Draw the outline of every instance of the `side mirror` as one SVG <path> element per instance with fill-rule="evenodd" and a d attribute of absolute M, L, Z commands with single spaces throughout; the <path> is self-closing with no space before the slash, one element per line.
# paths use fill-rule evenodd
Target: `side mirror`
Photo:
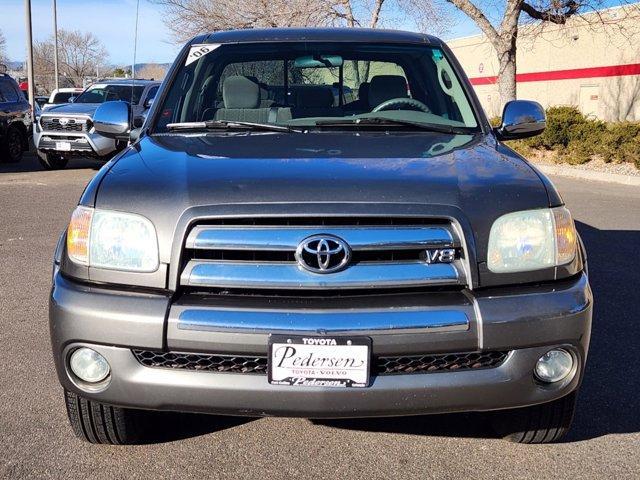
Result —
<path fill-rule="evenodd" d="M 546 116 L 544 110 L 540 104 L 536 102 L 523 100 L 515 100 L 507 103 L 504 107 L 501 126 L 496 128 L 495 132 L 499 140 L 513 140 L 531 137 L 542 133 L 546 127 Z"/>
<path fill-rule="evenodd" d="M 120 101 L 106 102 L 100 105 L 95 112 L 93 118 L 94 127 L 97 132 L 105 137 L 119 139 L 128 138 L 131 127 L 131 108 L 128 102 Z"/>
<path fill-rule="evenodd" d="M 148 98 L 144 103 L 144 107 L 145 109 L 149 109 L 152 106 L 154 101 L 154 97 L 150 98 Z"/>
<path fill-rule="evenodd" d="M 68 103 L 72 103 L 76 100 L 76 96 L 72 96 L 68 98 Z"/>

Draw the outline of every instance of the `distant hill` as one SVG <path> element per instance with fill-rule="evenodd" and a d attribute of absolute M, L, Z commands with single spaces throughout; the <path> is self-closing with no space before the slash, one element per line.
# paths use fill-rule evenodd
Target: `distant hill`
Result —
<path fill-rule="evenodd" d="M 9 70 L 17 71 L 23 69 L 24 62 L 20 61 L 7 61 L 5 63 Z M 148 62 L 150 63 L 140 63 L 136 64 L 136 70 L 140 70 L 148 65 L 159 65 L 167 70 L 171 67 L 172 63 L 157 63 L 159 64 Z M 113 68 L 122 68 L 126 70 L 130 69 L 130 65 L 114 65 Z"/>
<path fill-rule="evenodd" d="M 166 69 L 167 70 L 171 67 L 172 63 L 140 63 L 135 65 L 136 70 L 138 71 L 145 67 L 149 65 L 158 65 Z M 126 67 L 121 67 L 124 68 Z"/>
<path fill-rule="evenodd" d="M 23 63 L 25 62 L 11 61 L 4 62 L 8 68 L 8 70 L 14 70 L 12 71 L 21 70 L 23 67 Z"/>

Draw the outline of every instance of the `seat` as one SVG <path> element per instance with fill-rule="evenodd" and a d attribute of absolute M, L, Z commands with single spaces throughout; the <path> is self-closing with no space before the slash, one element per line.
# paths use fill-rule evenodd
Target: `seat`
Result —
<path fill-rule="evenodd" d="M 296 89 L 296 106 L 291 108 L 291 114 L 293 118 L 318 117 L 328 117 L 341 116 L 344 114 L 342 108 L 333 106 L 335 101 L 333 92 L 330 87 L 322 86 L 304 86 Z"/>
<path fill-rule="evenodd" d="M 408 98 L 407 80 L 403 76 L 397 75 L 376 75 L 371 80 L 368 93 L 368 99 L 369 107 L 372 109 L 388 100 L 396 98 Z"/>
<path fill-rule="evenodd" d="M 241 121 L 259 123 L 276 123 L 279 109 L 276 107 L 261 107 L 261 89 L 258 83 L 245 76 L 230 76 L 223 82 L 223 107 L 216 110 L 214 116 L 214 120 Z"/>
<path fill-rule="evenodd" d="M 359 85 L 358 91 L 358 99 L 345 105 L 345 110 L 352 114 L 366 113 L 370 111 L 368 98 L 370 85 L 369 82 L 364 82 Z"/>

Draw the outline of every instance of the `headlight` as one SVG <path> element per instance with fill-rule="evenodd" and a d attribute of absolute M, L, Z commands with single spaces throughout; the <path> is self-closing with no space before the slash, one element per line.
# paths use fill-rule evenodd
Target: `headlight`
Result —
<path fill-rule="evenodd" d="M 574 224 L 569 212 L 564 206 L 551 209 L 542 209 L 510 213 L 498 218 L 494 223 L 490 231 L 488 251 L 488 267 L 490 271 L 497 273 L 520 272 L 547 268 L 568 263 L 574 259 L 576 251 L 577 237 Z"/>
<path fill-rule="evenodd" d="M 154 226 L 148 219 L 139 215 L 113 211 L 102 210 L 79 206 L 73 213 L 67 233 L 67 252 L 70 259 L 74 262 L 92 267 L 140 272 L 152 272 L 158 269 L 159 263 L 157 238 Z"/>

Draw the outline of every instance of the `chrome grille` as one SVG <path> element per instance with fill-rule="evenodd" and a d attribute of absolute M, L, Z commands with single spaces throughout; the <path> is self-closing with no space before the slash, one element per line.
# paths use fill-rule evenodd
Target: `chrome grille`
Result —
<path fill-rule="evenodd" d="M 43 131 L 66 132 L 84 132 L 88 131 L 88 120 L 80 118 L 70 118 L 62 117 L 58 118 L 54 117 L 41 117 L 41 126 Z"/>
<path fill-rule="evenodd" d="M 466 280 L 462 260 L 464 254 L 454 228 L 443 219 L 388 218 L 368 218 L 276 219 L 272 218 L 229 220 L 215 224 L 198 225 L 192 228 L 185 241 L 184 267 L 180 276 L 180 285 L 189 287 L 206 288 L 291 290 L 300 289 L 320 290 L 339 289 L 405 288 L 427 286 L 451 286 L 466 285 Z M 351 262 L 342 270 L 331 273 L 314 273 L 302 269 L 295 259 L 295 251 L 303 240 L 318 235 L 328 235 L 344 240 L 352 251 Z M 429 263 L 424 260 L 425 249 L 446 248 L 456 250 L 455 260 L 450 263 Z"/>

